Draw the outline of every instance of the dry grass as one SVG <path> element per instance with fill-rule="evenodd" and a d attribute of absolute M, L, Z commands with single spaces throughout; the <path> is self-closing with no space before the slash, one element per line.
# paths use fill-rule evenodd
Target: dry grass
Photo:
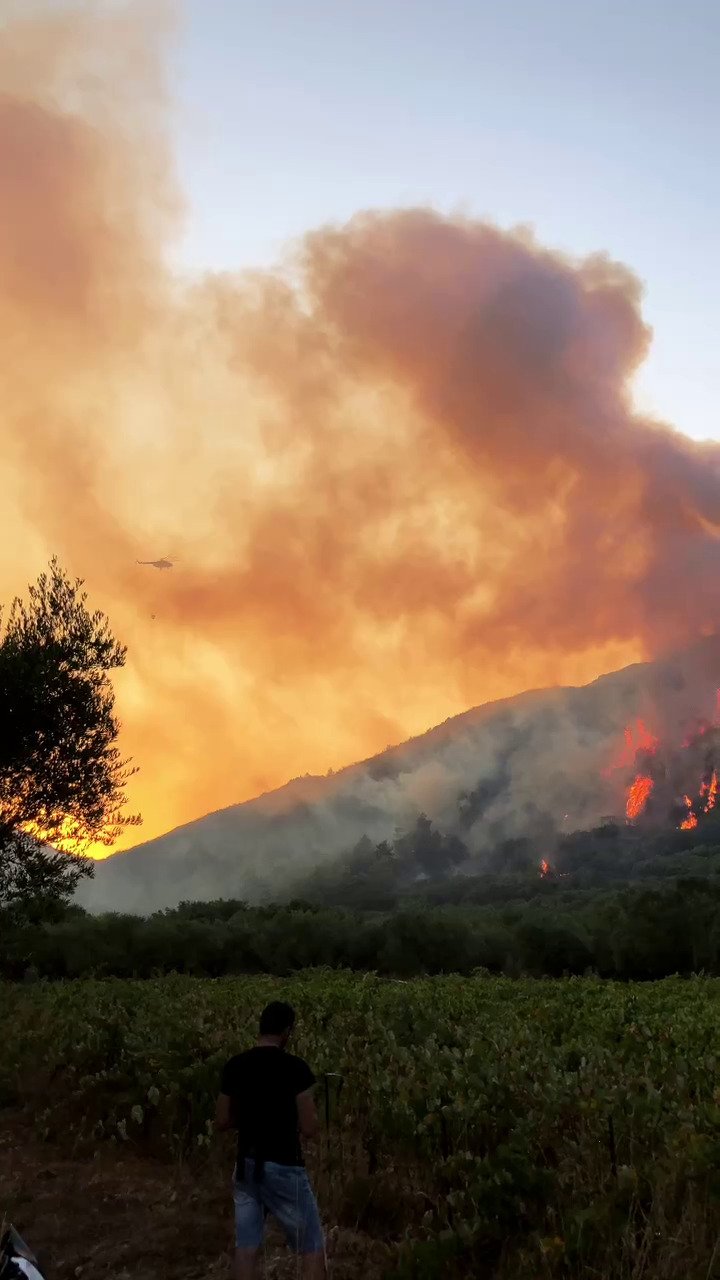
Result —
<path fill-rule="evenodd" d="M 37 1254 L 51 1280 L 217 1280 L 231 1275 L 232 1219 L 229 1178 L 231 1147 L 190 1163 L 172 1164 L 124 1146 L 106 1144 L 94 1153 L 38 1140 L 26 1114 L 6 1111 L 0 1113 L 0 1214 L 14 1223 Z M 676 1207 L 655 1203 L 649 1216 L 632 1214 L 625 1230 L 612 1241 L 598 1236 L 596 1257 L 563 1266 L 558 1257 L 513 1247 L 506 1256 L 426 1262 L 413 1276 L 472 1277 L 476 1280 L 549 1280 L 560 1275 L 570 1280 L 720 1280 L 720 1242 L 717 1205 L 701 1196 L 687 1200 L 679 1223 Z M 327 1232 L 330 1280 L 390 1280 L 400 1263 L 402 1227 L 418 1215 L 407 1184 L 387 1185 L 385 1178 L 334 1172 L 320 1152 L 313 1177 L 326 1218 L 334 1223 Z M 278 1232 L 270 1227 L 262 1274 L 272 1280 L 293 1280 L 298 1271 Z"/>
<path fill-rule="evenodd" d="M 138 1155 L 121 1147 L 107 1148 L 94 1155 L 67 1154 L 55 1144 L 40 1143 L 22 1117 L 5 1113 L 0 1121 L 1 1213 L 21 1231 L 53 1280 L 201 1280 L 214 1280 L 231 1275 L 232 1217 L 227 1159 L 212 1159 L 194 1171 L 186 1165 L 173 1166 Z M 328 1232 L 328 1252 L 331 1280 L 374 1280 L 386 1271 L 391 1251 L 358 1230 L 335 1228 Z M 270 1230 L 265 1261 L 265 1274 L 278 1280 L 296 1276 L 296 1265 L 279 1236 Z"/>

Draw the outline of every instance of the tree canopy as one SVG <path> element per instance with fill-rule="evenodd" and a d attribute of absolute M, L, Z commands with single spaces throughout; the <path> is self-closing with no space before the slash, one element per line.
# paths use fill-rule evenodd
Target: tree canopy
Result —
<path fill-rule="evenodd" d="M 0 731 L 0 908 L 24 908 L 40 911 L 44 905 L 70 897 L 82 875 L 92 874 L 92 862 L 84 855 L 92 844 L 112 845 L 125 827 L 139 823 L 139 817 L 124 814 L 127 780 L 134 771 L 116 748 L 119 725 L 114 709 L 114 690 L 109 674 L 124 665 L 127 650 L 114 639 L 106 616 L 89 610 L 82 580 L 70 580 L 55 559 L 29 590 L 27 600 L 16 598 L 0 621 L 0 703 L 3 709 Z"/>

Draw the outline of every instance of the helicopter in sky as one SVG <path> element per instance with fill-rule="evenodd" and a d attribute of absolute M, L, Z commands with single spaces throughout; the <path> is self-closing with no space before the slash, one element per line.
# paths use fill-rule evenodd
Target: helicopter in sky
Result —
<path fill-rule="evenodd" d="M 174 561 L 167 558 L 163 558 L 155 560 L 139 560 L 136 562 L 138 565 L 152 567 L 158 570 L 171 570 L 174 566 Z"/>

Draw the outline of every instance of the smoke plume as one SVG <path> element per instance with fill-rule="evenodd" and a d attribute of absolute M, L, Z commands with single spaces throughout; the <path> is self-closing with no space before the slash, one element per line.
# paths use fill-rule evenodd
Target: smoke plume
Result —
<path fill-rule="evenodd" d="M 602 254 L 579 262 L 545 250 L 530 234 L 418 209 L 360 213 L 345 226 L 316 229 L 291 248 L 275 271 L 181 276 L 169 265 L 184 213 L 171 162 L 171 115 L 161 67 L 168 22 L 153 4 L 80 4 L 62 9 L 33 3 L 15 6 L 0 32 L 0 291 L 2 479 L 0 599 L 21 591 L 52 553 L 84 579 L 131 654 L 117 689 L 126 749 L 142 767 L 132 801 L 146 813 L 145 836 L 302 774 L 363 757 L 476 703 L 540 684 L 577 681 L 715 629 L 720 585 L 720 446 L 697 443 L 633 411 L 632 379 L 650 344 L 637 278 Z M 176 561 L 167 573 L 135 564 L 159 556 Z"/>

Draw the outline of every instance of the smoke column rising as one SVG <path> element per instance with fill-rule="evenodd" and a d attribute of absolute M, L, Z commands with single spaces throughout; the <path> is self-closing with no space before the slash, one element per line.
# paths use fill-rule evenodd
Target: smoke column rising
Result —
<path fill-rule="evenodd" d="M 171 123 L 161 59 L 170 28 L 161 8 L 147 4 L 47 6 L 14 5 L 0 30 L 0 290 L 2 479 L 0 600 L 22 590 L 52 553 L 83 578 L 131 652 L 118 686 L 124 746 L 142 768 L 131 799 L 145 813 L 144 837 L 302 774 L 368 755 L 471 705 L 537 684 L 579 681 L 716 628 L 720 582 L 720 445 L 697 443 L 632 411 L 631 380 L 651 341 L 640 312 L 640 284 L 628 269 L 601 255 L 578 262 L 544 250 L 530 234 L 417 209 L 361 213 L 345 226 L 312 230 L 273 271 L 181 278 L 169 265 L 184 211 L 173 173 Z M 160 574 L 134 562 L 159 556 L 178 557 L 174 570 Z"/>

